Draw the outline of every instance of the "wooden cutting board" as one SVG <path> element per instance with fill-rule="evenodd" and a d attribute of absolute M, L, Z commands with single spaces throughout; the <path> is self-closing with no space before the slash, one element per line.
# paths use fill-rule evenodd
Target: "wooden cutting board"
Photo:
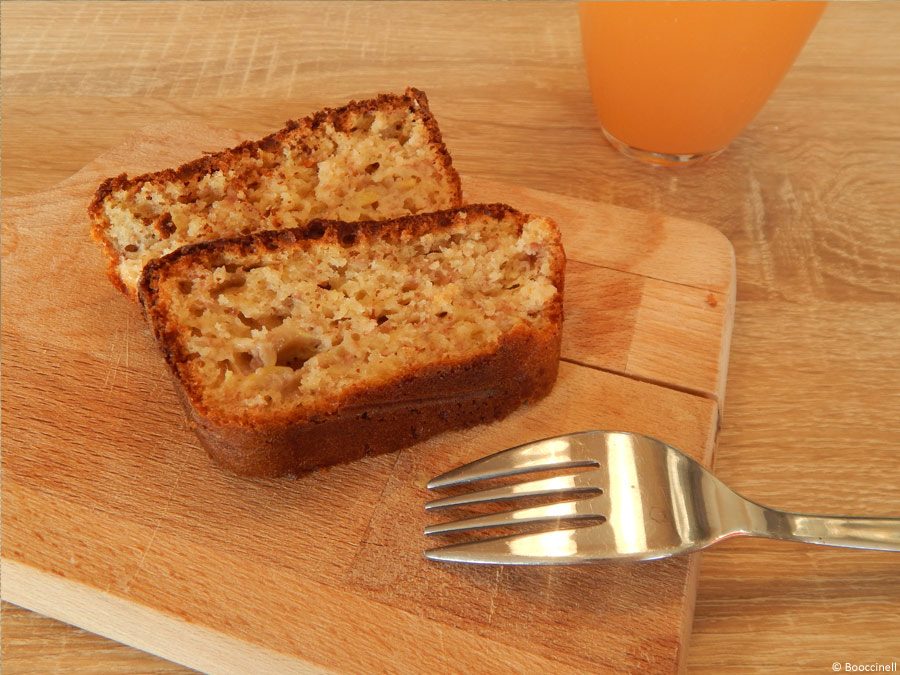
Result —
<path fill-rule="evenodd" d="M 733 250 L 722 234 L 701 224 L 464 177 L 468 201 L 502 201 L 558 220 L 568 256 L 563 362 L 553 394 L 499 423 L 441 436 L 406 450 L 288 480 L 241 480 L 214 467 L 188 431 L 161 359 L 138 311 L 106 281 L 99 251 L 89 239 L 85 208 L 99 181 L 110 174 L 158 169 L 238 142 L 240 134 L 175 121 L 139 133 L 55 188 L 32 196 L 7 200 L 3 211 L 2 326 L 2 452 L 3 599 L 201 670 L 221 672 L 335 671 L 352 672 L 500 672 L 671 671 L 683 664 L 692 617 L 698 557 L 648 563 L 536 569 L 456 566 L 425 561 L 422 527 L 436 519 L 423 513 L 426 479 L 462 462 L 535 438 L 591 428 L 623 429 L 653 434 L 710 463 L 723 395 L 735 291 Z"/>

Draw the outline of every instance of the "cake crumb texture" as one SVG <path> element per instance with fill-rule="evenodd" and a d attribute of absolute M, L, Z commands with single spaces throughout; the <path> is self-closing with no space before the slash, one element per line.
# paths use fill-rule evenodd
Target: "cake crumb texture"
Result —
<path fill-rule="evenodd" d="M 502 205 L 474 206 L 382 222 L 315 221 L 304 227 L 188 246 L 150 264 L 142 277 L 140 299 L 192 416 L 210 435 L 220 439 L 225 428 L 283 438 L 284 429 L 314 428 L 339 417 L 351 427 L 389 411 L 413 441 L 424 434 L 414 423 L 422 408 L 434 407 L 426 435 L 504 415 L 523 402 L 547 393 L 556 373 L 561 330 L 564 257 L 557 227 L 549 219 L 522 214 Z M 360 433 L 357 450 L 337 451 L 324 459 L 325 464 L 397 444 L 394 439 L 383 442 Z M 457 403 L 469 412 L 455 416 L 448 413 Z"/>

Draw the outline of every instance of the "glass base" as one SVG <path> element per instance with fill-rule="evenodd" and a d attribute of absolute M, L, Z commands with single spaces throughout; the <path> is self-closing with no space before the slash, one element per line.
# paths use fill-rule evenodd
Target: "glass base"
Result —
<path fill-rule="evenodd" d="M 651 165 L 671 167 L 676 166 L 688 166 L 703 163 L 714 158 L 723 152 L 725 148 L 706 153 L 686 154 L 672 154 L 656 152 L 632 147 L 616 138 L 605 129 L 601 127 L 604 134 L 613 147 L 626 156 Z"/>

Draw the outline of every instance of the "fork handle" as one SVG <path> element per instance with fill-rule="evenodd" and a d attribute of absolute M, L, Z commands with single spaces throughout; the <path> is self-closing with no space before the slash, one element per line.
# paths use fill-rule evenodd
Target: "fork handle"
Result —
<path fill-rule="evenodd" d="M 830 546 L 900 552 L 900 518 L 836 517 L 789 513 L 766 509 L 766 528 L 753 533 L 767 537 Z"/>

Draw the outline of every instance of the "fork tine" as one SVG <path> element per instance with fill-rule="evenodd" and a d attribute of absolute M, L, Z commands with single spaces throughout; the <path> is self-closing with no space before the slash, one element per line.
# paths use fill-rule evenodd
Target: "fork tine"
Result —
<path fill-rule="evenodd" d="M 529 523 L 549 521 L 557 521 L 563 519 L 598 518 L 604 517 L 597 510 L 599 505 L 596 499 L 582 499 L 508 511 L 499 513 L 473 517 L 450 522 L 427 526 L 424 531 L 425 535 L 432 535 L 493 527 L 499 527 Z"/>
<path fill-rule="evenodd" d="M 589 471 L 577 474 L 560 476 L 520 483 L 512 485 L 477 491 L 430 501 L 425 506 L 426 511 L 455 506 L 474 504 L 485 502 L 507 500 L 516 498 L 589 491 L 598 492 L 603 490 L 596 484 L 601 476 L 600 471 Z"/>
<path fill-rule="evenodd" d="M 485 564 L 539 565 L 578 564 L 600 559 L 615 557 L 608 554 L 609 549 L 598 546 L 597 537 L 607 525 L 599 524 L 594 526 L 537 533 L 513 535 L 451 545 L 425 551 L 425 558 L 438 561 Z"/>
<path fill-rule="evenodd" d="M 600 465 L 594 455 L 582 441 L 580 433 L 566 436 L 551 438 L 525 444 L 496 453 L 472 462 L 445 473 L 431 480 L 426 486 L 430 489 L 438 489 L 485 479 L 504 477 L 534 471 L 552 469 Z"/>

